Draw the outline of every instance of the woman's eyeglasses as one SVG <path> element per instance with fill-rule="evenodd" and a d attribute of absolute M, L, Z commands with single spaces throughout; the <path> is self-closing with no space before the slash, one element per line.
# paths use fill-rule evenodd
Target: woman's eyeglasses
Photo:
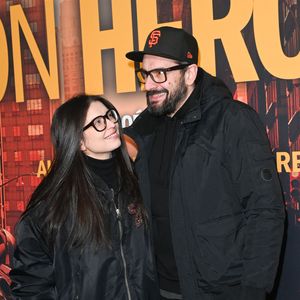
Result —
<path fill-rule="evenodd" d="M 101 116 L 101 115 L 94 118 L 93 120 L 83 127 L 83 131 L 84 131 L 90 127 L 92 126 L 96 131 L 100 132 L 106 129 L 107 125 L 107 120 L 109 120 L 114 123 L 117 123 L 119 118 L 118 114 L 117 113 L 114 109 L 111 109 L 107 111 L 105 115 Z"/>

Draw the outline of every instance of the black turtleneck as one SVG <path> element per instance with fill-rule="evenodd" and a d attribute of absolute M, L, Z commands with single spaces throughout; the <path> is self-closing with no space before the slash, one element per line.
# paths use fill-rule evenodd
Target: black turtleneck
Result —
<path fill-rule="evenodd" d="M 175 259 L 171 234 L 169 210 L 169 191 L 170 169 L 174 158 L 177 133 L 180 125 L 180 122 L 193 107 L 194 103 L 197 99 L 193 93 L 172 118 L 165 116 L 160 117 L 160 123 L 156 129 L 149 159 L 149 173 L 151 188 L 151 204 L 154 238 L 154 248 L 157 264 L 158 275 L 161 289 L 180 294 L 180 287 L 177 268 Z"/>
<path fill-rule="evenodd" d="M 119 186 L 117 167 L 116 160 L 114 156 L 108 159 L 102 160 L 93 158 L 89 156 L 85 156 L 88 167 L 107 184 L 108 187 L 113 189 L 114 191 L 118 190 L 118 184 Z"/>

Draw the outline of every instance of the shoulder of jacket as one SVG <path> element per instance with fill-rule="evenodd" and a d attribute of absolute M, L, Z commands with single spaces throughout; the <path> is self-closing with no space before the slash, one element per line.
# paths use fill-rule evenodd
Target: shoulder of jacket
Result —
<path fill-rule="evenodd" d="M 32 235 L 38 238 L 41 236 L 41 230 L 38 218 L 34 217 L 34 215 L 30 212 L 22 216 L 16 225 L 15 230 L 15 235 L 20 238 L 24 238 L 24 237 Z"/>
<path fill-rule="evenodd" d="M 239 101 L 233 101 L 228 107 L 226 111 L 224 116 L 226 124 L 226 127 L 232 135 L 232 137 L 239 138 L 246 140 L 255 140 L 259 141 L 263 143 L 267 142 L 267 136 L 265 126 L 262 121 L 259 115 L 255 110 L 255 109 L 248 105 Z"/>
<path fill-rule="evenodd" d="M 225 99 L 223 103 L 224 103 L 225 108 L 225 112 L 226 112 L 234 116 L 238 116 L 247 115 L 257 115 L 257 112 L 249 105 L 245 103 L 238 100 L 235 100 Z"/>
<path fill-rule="evenodd" d="M 163 122 L 163 118 L 156 116 L 152 115 L 146 108 L 135 120 L 132 125 L 124 129 L 124 133 L 134 139 L 152 134 L 159 125 Z"/>

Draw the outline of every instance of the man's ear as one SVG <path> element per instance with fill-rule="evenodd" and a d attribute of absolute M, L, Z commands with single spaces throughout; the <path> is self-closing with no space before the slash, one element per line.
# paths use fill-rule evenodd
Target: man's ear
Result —
<path fill-rule="evenodd" d="M 187 85 L 193 85 L 196 79 L 198 70 L 198 66 L 195 64 L 191 64 L 193 65 L 188 66 L 185 72 L 185 80 Z"/>

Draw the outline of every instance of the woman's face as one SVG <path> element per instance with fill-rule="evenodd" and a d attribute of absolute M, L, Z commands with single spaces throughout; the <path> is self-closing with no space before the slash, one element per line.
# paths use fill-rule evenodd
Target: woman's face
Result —
<path fill-rule="evenodd" d="M 121 142 L 119 132 L 119 128 L 118 123 L 115 123 L 109 119 L 105 118 L 106 124 L 106 128 L 102 131 L 97 131 L 93 126 L 89 126 L 88 128 L 83 131 L 83 138 L 81 144 L 81 150 L 88 156 L 92 157 L 96 159 L 107 159 L 111 157 L 111 152 L 121 146 Z M 98 116 L 105 116 L 108 111 L 108 108 L 98 101 L 93 101 L 90 105 L 88 109 L 86 118 L 85 122 L 85 126 Z"/>

